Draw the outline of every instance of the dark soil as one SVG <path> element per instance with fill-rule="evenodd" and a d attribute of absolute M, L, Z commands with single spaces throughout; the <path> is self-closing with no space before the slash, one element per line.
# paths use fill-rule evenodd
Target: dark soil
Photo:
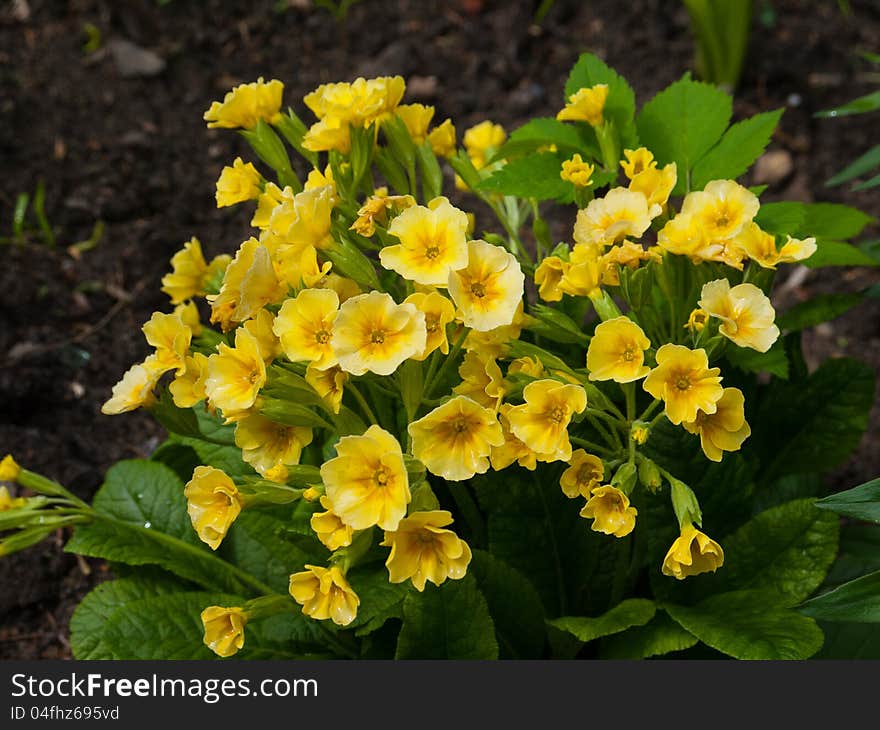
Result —
<path fill-rule="evenodd" d="M 301 97 L 322 82 L 398 72 L 409 80 L 407 100 L 435 104 L 439 121 L 451 115 L 460 130 L 489 116 L 511 129 L 534 115 L 552 115 L 560 106 L 565 76 L 581 51 L 591 51 L 604 58 L 631 82 L 641 103 L 693 66 L 686 13 L 672 0 L 558 0 L 539 26 L 531 21 L 538 2 L 364 0 L 339 22 L 306 0 L 290 0 L 282 13 L 276 0 L 206 1 L 17 0 L 0 5 L 0 237 L 8 234 L 16 197 L 45 183 L 47 216 L 58 236 L 54 250 L 32 232 L 23 246 L 5 245 L 0 277 L 0 455 L 11 451 L 22 464 L 62 481 L 84 498 L 92 494 L 113 461 L 150 454 L 163 433 L 144 413 L 109 418 L 98 411 L 124 370 L 148 353 L 139 328 L 154 310 L 168 308 L 158 286 L 171 256 L 192 234 L 200 238 L 208 256 L 235 249 L 248 232 L 248 212 L 215 209 L 213 185 L 223 165 L 247 150 L 237 134 L 206 128 L 201 114 L 233 85 L 263 76 L 285 81 L 285 101 L 300 108 Z M 790 153 L 794 171 L 769 189 L 765 197 L 845 202 L 880 215 L 878 195 L 823 187 L 824 181 L 877 140 L 877 114 L 819 121 L 812 113 L 876 89 L 880 80 L 854 52 L 880 49 L 880 6 L 873 0 L 851 0 L 848 15 L 834 2 L 774 0 L 775 22 L 765 23 L 757 12 L 749 58 L 735 105 L 737 117 L 784 106 L 787 110 L 770 148 Z M 74 606 L 107 569 L 62 553 L 65 534 L 0 562 L 0 658 L 68 657 L 67 623 Z M 811 365 L 831 355 L 852 354 L 880 367 L 880 300 L 873 300 L 805 337 Z M 873 270 L 828 269 L 793 275 L 779 292 L 779 309 L 820 291 L 852 291 L 880 280 Z M 880 474 L 880 414 L 874 413 L 869 434 L 850 463 L 831 476 L 833 486 L 848 487 Z M 165 69 L 151 76 L 125 77 L 110 46 L 127 39 L 163 59 Z M 89 237 L 98 220 L 106 226 L 98 246 L 75 257 L 66 248 Z M 90 25 L 101 34 L 99 50 L 85 50 Z M 553 233 L 561 241 L 570 235 L 562 221 Z"/>

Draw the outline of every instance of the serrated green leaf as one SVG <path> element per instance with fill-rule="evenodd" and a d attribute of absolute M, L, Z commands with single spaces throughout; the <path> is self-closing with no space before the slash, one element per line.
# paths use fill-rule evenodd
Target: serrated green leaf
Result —
<path fill-rule="evenodd" d="M 398 639 L 396 659 L 495 659 L 499 656 L 494 627 L 485 599 L 479 590 L 473 576 L 467 575 L 459 580 L 448 580 L 438 587 L 428 583 L 423 593 L 410 593 L 404 601 L 403 610 L 403 622 Z"/>
<path fill-rule="evenodd" d="M 472 563 L 470 568 L 485 599 L 492 617 L 502 658 L 539 659 L 543 657 L 545 645 L 544 611 L 538 594 L 531 584 L 521 573 L 487 552 L 474 549 Z"/>
<path fill-rule="evenodd" d="M 586 643 L 595 639 L 624 631 L 634 626 L 642 626 L 648 623 L 654 617 L 656 610 L 654 602 L 646 599 L 627 599 L 617 605 L 601 616 L 595 617 L 567 616 L 548 621 L 550 625 L 574 635 L 578 640 Z"/>
<path fill-rule="evenodd" d="M 844 584 L 830 591 L 805 602 L 798 609 L 802 614 L 825 621 L 840 622 L 880 623 L 880 570 Z"/>
<path fill-rule="evenodd" d="M 735 658 L 746 660 L 794 660 L 810 658 L 822 647 L 823 633 L 815 621 L 792 610 L 775 606 L 761 591 L 737 591 L 713 596 L 690 608 L 668 603 L 664 607 L 671 617 L 706 645 Z"/>
<path fill-rule="evenodd" d="M 825 184 L 826 187 L 833 187 L 863 175 L 869 172 L 880 165 L 880 145 L 875 145 L 831 178 Z"/>
<path fill-rule="evenodd" d="M 693 167 L 724 134 L 732 113 L 732 102 L 730 97 L 718 88 L 709 84 L 693 81 L 687 75 L 659 93 L 643 107 L 637 118 L 637 128 L 641 144 L 651 150 L 661 166 L 674 161 L 677 165 L 678 181 L 673 193 L 678 194 L 690 191 L 694 186 L 690 183 Z"/>
<path fill-rule="evenodd" d="M 806 204 L 798 202 L 787 201 L 762 204 L 754 221 L 764 230 L 775 235 L 790 235 L 795 236 L 802 227 L 806 217 Z"/>
<path fill-rule="evenodd" d="M 718 144 L 708 151 L 694 166 L 691 183 L 693 189 L 702 189 L 709 181 L 717 179 L 735 179 L 745 173 L 764 151 L 784 110 L 779 110 L 764 112 L 732 125 L 724 134 Z"/>
<path fill-rule="evenodd" d="M 802 263 L 809 268 L 817 268 L 831 266 L 879 266 L 880 262 L 855 245 L 846 242 L 821 239 L 817 241 L 817 251 Z"/>
<path fill-rule="evenodd" d="M 644 626 L 634 626 L 620 633 L 603 638 L 600 645 L 600 657 L 604 659 L 639 659 L 662 655 L 691 648 L 698 643 L 698 639 L 669 617 L 667 613 L 660 611 Z"/>
<path fill-rule="evenodd" d="M 725 351 L 724 355 L 729 362 L 741 370 L 752 373 L 767 372 L 783 379 L 789 379 L 789 364 L 783 341 L 779 339 L 771 347 L 765 354 L 750 348 L 740 347 L 730 344 Z"/>
<path fill-rule="evenodd" d="M 562 202 L 571 202 L 573 198 L 573 186 L 560 177 L 562 158 L 555 153 L 545 152 L 515 159 L 505 165 L 480 182 L 476 189 L 481 191 L 525 198 L 533 198 L 540 201 L 552 199 Z"/>
<path fill-rule="evenodd" d="M 832 320 L 858 305 L 864 298 L 862 294 L 854 293 L 841 293 L 839 294 L 820 294 L 804 302 L 800 303 L 778 316 L 777 323 L 781 330 L 795 331 L 815 326 L 823 322 Z"/>
<path fill-rule="evenodd" d="M 830 495 L 816 502 L 816 507 L 834 512 L 841 515 L 872 522 L 880 523 L 880 479 L 876 479 L 848 490 Z"/>

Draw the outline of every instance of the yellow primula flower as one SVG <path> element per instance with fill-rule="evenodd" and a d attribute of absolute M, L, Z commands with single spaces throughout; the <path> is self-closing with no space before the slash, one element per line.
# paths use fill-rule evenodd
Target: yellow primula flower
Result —
<path fill-rule="evenodd" d="M 318 249 L 323 249 L 332 245 L 331 228 L 331 214 L 337 199 L 335 189 L 331 184 L 304 190 L 290 198 L 285 197 L 272 211 L 269 219 L 268 230 L 281 241 L 299 246 L 308 244 Z"/>
<path fill-rule="evenodd" d="M 348 155 L 351 150 L 351 128 L 349 123 L 342 119 L 335 117 L 328 117 L 313 124 L 307 131 L 303 138 L 302 145 L 304 149 L 314 152 L 322 152 L 337 151 L 344 155 Z"/>
<path fill-rule="evenodd" d="M 27 504 L 27 500 L 22 497 L 12 498 L 6 486 L 0 486 L 0 513 L 20 508 Z M 12 479 L 6 479 L 0 478 L 0 481 L 15 481 Z"/>
<path fill-rule="evenodd" d="M 743 392 L 736 388 L 724 388 L 722 397 L 717 401 L 715 414 L 708 415 L 700 411 L 693 422 L 683 422 L 682 426 L 689 432 L 700 436 L 702 450 L 708 459 L 720 463 L 724 451 L 738 451 L 744 441 L 752 433 L 749 424 L 745 421 Z"/>
<path fill-rule="evenodd" d="M 706 283 L 703 287 L 698 305 L 708 314 L 721 320 L 719 332 L 739 346 L 752 348 L 760 352 L 767 352 L 780 335 L 779 328 L 774 324 L 775 312 L 767 296 L 755 285 L 748 283 L 739 284 L 731 288 L 728 279 L 720 279 Z"/>
<path fill-rule="evenodd" d="M 352 375 L 362 375 L 368 371 L 381 375 L 391 375 L 404 360 L 424 352 L 427 338 L 424 314 L 411 304 L 396 304 L 389 294 L 374 291 L 348 299 L 340 308 L 334 324 L 331 343 L 341 368 Z"/>
<path fill-rule="evenodd" d="M 224 343 L 219 344 L 217 353 L 211 355 L 208 359 L 208 372 L 205 384 L 207 396 L 212 406 L 221 409 L 226 420 L 236 420 L 252 407 L 260 390 L 266 382 L 266 366 L 257 338 L 240 327 L 235 333 L 235 346 L 231 347 Z"/>
<path fill-rule="evenodd" d="M 207 377 L 207 369 L 208 357 L 201 353 L 195 352 L 185 358 L 185 370 L 182 375 L 178 375 L 168 387 L 175 405 L 179 408 L 191 408 L 197 403 L 206 398 L 205 381 Z"/>
<path fill-rule="evenodd" d="M 787 242 L 779 249 L 778 259 L 779 263 L 792 263 L 805 260 L 809 258 L 816 252 L 817 248 L 816 238 L 812 237 L 804 239 L 795 239 L 787 235 Z"/>
<path fill-rule="evenodd" d="M 466 267 L 450 272 L 448 283 L 449 293 L 459 310 L 464 326 L 483 332 L 511 324 L 522 301 L 524 286 L 524 277 L 517 258 L 502 248 L 481 240 L 468 241 L 468 259 Z"/>
<path fill-rule="evenodd" d="M 641 173 L 652 169 L 656 169 L 657 163 L 652 153 L 646 147 L 641 147 L 634 150 L 628 149 L 624 149 L 624 159 L 620 163 L 627 178 L 632 180 Z"/>
<path fill-rule="evenodd" d="M 221 174 L 216 184 L 216 190 L 215 197 L 218 208 L 231 206 L 244 201 L 256 199 L 261 195 L 263 178 L 251 162 L 245 163 L 238 156 L 234 161 L 232 167 L 226 166 L 222 169 Z"/>
<path fill-rule="evenodd" d="M 334 119 L 355 126 L 368 127 L 373 121 L 381 121 L 394 113 L 405 93 L 405 81 L 401 76 L 369 78 L 359 77 L 350 83 L 343 82 L 324 84 L 304 97 L 304 102 L 319 120 Z"/>
<path fill-rule="evenodd" d="M 201 540 L 214 550 L 220 545 L 228 530 L 241 512 L 243 501 L 232 479 L 221 470 L 210 466 L 197 466 L 194 471 L 191 480 L 185 485 L 184 492 L 187 502 L 187 510 L 193 527 Z"/>
<path fill-rule="evenodd" d="M 245 645 L 245 626 L 248 620 L 247 613 L 240 607 L 230 607 L 210 606 L 203 610 L 200 615 L 204 630 L 203 643 L 220 657 L 228 657 L 234 655 Z"/>
<path fill-rule="evenodd" d="M 501 125 L 486 120 L 466 130 L 463 139 L 463 144 L 472 163 L 478 171 L 487 165 L 489 157 L 507 140 L 507 133 Z"/>
<path fill-rule="evenodd" d="M 11 454 L 7 454 L 0 462 L 0 481 L 11 482 L 17 481 L 21 472 L 21 467 L 15 460 Z"/>
<path fill-rule="evenodd" d="M 143 325 L 142 330 L 148 343 L 155 348 L 156 364 L 165 370 L 175 370 L 177 375 L 182 375 L 186 368 L 185 359 L 188 352 L 192 337 L 192 331 L 182 320 L 178 314 L 166 314 L 155 312 L 147 323 Z"/>
<path fill-rule="evenodd" d="M 567 429 L 573 415 L 583 412 L 587 405 L 587 395 L 582 386 L 570 384 L 562 384 L 555 380 L 546 379 L 532 382 L 525 386 L 523 392 L 524 404 L 511 408 L 507 413 L 512 433 L 536 453 L 539 461 L 570 461 L 572 454 L 572 449 L 569 439 Z"/>
<path fill-rule="evenodd" d="M 580 154 L 576 153 L 571 159 L 562 162 L 562 168 L 560 174 L 561 179 L 570 182 L 577 187 L 589 187 L 592 183 L 592 175 L 595 169 L 594 166 L 584 161 Z"/>
<path fill-rule="evenodd" d="M 467 351 L 458 371 L 463 382 L 453 388 L 453 392 L 468 397 L 486 408 L 497 411 L 505 393 L 505 386 L 502 373 L 495 358 L 478 349 Z"/>
<path fill-rule="evenodd" d="M 403 122 L 413 141 L 416 145 L 420 145 L 426 141 L 428 133 L 428 128 L 433 117 L 435 111 L 434 107 L 420 104 L 399 105 L 396 110 L 396 114 Z"/>
<path fill-rule="evenodd" d="M 588 88 L 582 88 L 568 97 L 568 101 L 565 107 L 557 113 L 556 119 L 562 121 L 583 121 L 595 127 L 603 124 L 603 112 L 609 91 L 608 84 L 597 84 Z"/>
<path fill-rule="evenodd" d="M 524 312 L 523 300 L 519 301 L 515 311 L 513 320 L 510 324 L 496 327 L 486 331 L 471 330 L 466 336 L 463 346 L 466 351 L 477 350 L 485 356 L 498 358 L 506 355 L 508 350 L 508 343 L 518 339 L 527 321 Z"/>
<path fill-rule="evenodd" d="M 777 250 L 775 236 L 764 231 L 752 221 L 747 224 L 736 238 L 735 243 L 750 260 L 754 261 L 764 268 L 774 269 L 781 263 L 791 263 L 809 258 L 817 249 L 815 238 L 809 238 L 802 240 L 793 239 L 789 236 L 787 241 L 781 249 Z"/>
<path fill-rule="evenodd" d="M 152 405 L 155 401 L 153 390 L 166 369 L 157 359 L 156 355 L 151 355 L 142 363 L 135 364 L 125 373 L 120 381 L 112 387 L 111 398 L 102 405 L 101 412 L 107 415 L 115 415 L 134 410 L 141 407 Z"/>
<path fill-rule="evenodd" d="M 283 352 L 280 341 L 273 332 L 274 318 L 273 314 L 267 309 L 261 309 L 254 318 L 250 319 L 241 326 L 252 335 L 257 341 L 264 360 L 268 365 Z"/>
<path fill-rule="evenodd" d="M 339 626 L 347 626 L 355 619 L 360 601 L 348 582 L 345 576 L 338 566 L 332 566 L 328 568 L 312 565 L 305 565 L 306 570 L 290 576 L 289 593 L 302 607 L 302 613 L 316 620 L 330 619 Z"/>
<path fill-rule="evenodd" d="M 309 172 L 303 186 L 304 191 L 309 191 L 317 188 L 330 187 L 333 198 L 333 204 L 337 203 L 337 190 L 335 180 L 334 180 L 332 167 L 328 164 L 325 168 L 323 172 L 319 169 L 315 168 Z"/>
<path fill-rule="evenodd" d="M 724 559 L 723 550 L 719 544 L 697 529 L 689 523 L 681 527 L 681 534 L 673 543 L 666 555 L 662 567 L 662 574 L 682 580 L 689 576 L 710 572 L 714 572 L 723 565 Z"/>
<path fill-rule="evenodd" d="M 257 207 L 250 224 L 255 227 L 262 229 L 268 228 L 271 218 L 272 212 L 285 200 L 292 200 L 295 194 L 292 188 L 288 186 L 283 189 L 271 181 L 267 181 L 257 199 Z"/>
<path fill-rule="evenodd" d="M 194 301 L 190 300 L 179 304 L 174 307 L 173 314 L 180 317 L 181 321 L 191 330 L 193 338 L 199 336 L 204 329 L 201 323 L 198 307 Z"/>
<path fill-rule="evenodd" d="M 459 395 L 436 408 L 420 419 L 409 424 L 408 431 L 412 439 L 412 455 L 424 463 L 428 471 L 449 481 L 461 481 L 486 472 L 489 468 L 489 456 L 493 446 L 501 446 L 504 442 L 502 430 L 493 410 L 484 407 L 467 397 Z"/>
<path fill-rule="evenodd" d="M 508 366 L 508 375 L 520 373 L 536 379 L 544 377 L 545 371 L 544 366 L 537 358 L 531 357 L 522 357 L 511 361 Z"/>
<path fill-rule="evenodd" d="M 677 182 L 677 164 L 673 162 L 661 168 L 652 167 L 644 170 L 633 177 L 628 187 L 629 190 L 644 194 L 648 201 L 649 206 L 656 205 L 665 206 Z"/>
<path fill-rule="evenodd" d="M 225 95 L 223 102 L 214 102 L 204 115 L 209 127 L 253 129 L 261 119 L 271 124 L 278 122 L 281 117 L 280 111 L 282 103 L 283 83 L 278 80 L 272 80 L 266 83 L 261 76 L 256 82 L 238 85 Z"/>
<path fill-rule="evenodd" d="M 295 289 L 315 287 L 329 275 L 332 265 L 331 261 L 319 262 L 317 249 L 312 245 L 306 242 L 289 244 L 281 243 L 275 235 L 264 232 L 261 239 L 269 250 L 279 279 L 287 287 L 291 287 Z"/>
<path fill-rule="evenodd" d="M 415 206 L 407 208 L 392 221 L 388 228 L 388 233 L 398 238 L 401 244 L 384 247 L 378 254 L 383 267 L 395 271 L 406 279 L 428 286 L 446 287 L 451 272 L 468 266 L 468 244 L 466 234 L 468 221 L 465 213 L 451 205 L 445 197 L 438 197 L 429 202 L 428 206 Z"/>
<path fill-rule="evenodd" d="M 601 247 L 591 244 L 577 244 L 571 252 L 570 261 L 562 263 L 562 275 L 557 286 L 560 292 L 573 296 L 593 296 L 597 294 L 602 283 L 605 266 L 602 260 Z"/>
<path fill-rule="evenodd" d="M 337 294 L 340 304 L 355 296 L 363 293 L 361 287 L 352 279 L 329 272 L 312 284 L 312 288 L 333 290 Z"/>
<path fill-rule="evenodd" d="M 404 300 L 404 304 L 411 304 L 424 314 L 427 337 L 425 347 L 422 353 L 412 356 L 415 360 L 422 361 L 438 348 L 443 355 L 449 354 L 449 345 L 446 328 L 455 318 L 455 308 L 450 300 L 436 291 L 426 293 L 420 292 L 412 294 Z"/>
<path fill-rule="evenodd" d="M 644 389 L 655 398 L 664 401 L 666 415 L 672 423 L 677 425 L 685 421 L 694 421 L 699 410 L 710 415 L 716 411 L 717 403 L 723 395 L 719 368 L 708 368 L 708 355 L 704 349 L 691 350 L 686 347 L 667 343 L 660 347 L 656 354 L 657 366 L 648 375 L 643 384 Z"/>
<path fill-rule="evenodd" d="M 739 234 L 757 213 L 760 205 L 757 197 L 746 188 L 731 180 L 713 180 L 706 185 L 703 191 L 694 191 L 686 195 L 682 204 L 681 214 L 693 216 L 696 224 L 709 242 L 725 241 Z"/>
<path fill-rule="evenodd" d="M 593 519 L 591 530 L 621 538 L 629 534 L 634 529 L 637 513 L 636 508 L 630 506 L 629 498 L 621 491 L 615 487 L 606 485 L 594 488 L 587 502 L 579 513 L 581 517 Z"/>
<path fill-rule="evenodd" d="M 644 352 L 651 346 L 641 327 L 627 317 L 621 316 L 599 323 L 596 328 L 588 348 L 586 366 L 589 371 L 589 379 L 596 381 L 612 380 L 619 383 L 627 383 L 643 378 L 651 371 L 644 363 Z"/>
<path fill-rule="evenodd" d="M 693 333 L 698 333 L 703 330 L 708 321 L 709 315 L 705 310 L 696 307 L 689 315 L 685 328 L 690 330 Z"/>
<path fill-rule="evenodd" d="M 447 119 L 430 131 L 427 138 L 434 154 L 440 157 L 452 157 L 456 152 L 457 143 L 456 136 L 456 130 L 451 119 Z"/>
<path fill-rule="evenodd" d="M 172 272 L 163 276 L 161 290 L 170 297 L 172 304 L 179 304 L 190 298 L 204 294 L 204 287 L 208 266 L 204 258 L 199 240 L 194 237 L 185 244 L 183 249 L 174 254 L 171 260 Z"/>
<path fill-rule="evenodd" d="M 472 556 L 469 546 L 452 531 L 444 528 L 454 522 L 451 513 L 445 510 L 432 510 L 413 513 L 401 521 L 396 531 L 386 532 L 380 546 L 392 547 L 386 563 L 390 583 L 400 583 L 409 579 L 417 590 L 423 592 L 427 580 L 436 585 L 442 584 L 447 578 L 456 580 L 464 577 Z"/>
<path fill-rule="evenodd" d="M 649 204 L 647 197 L 641 192 L 618 187 L 608 191 L 604 197 L 591 200 L 587 207 L 578 211 L 574 228 L 574 239 L 577 243 L 601 246 L 607 246 L 620 241 L 627 237 L 639 238 L 647 231 L 653 218 L 657 217 L 663 211 L 658 204 Z"/>
<path fill-rule="evenodd" d="M 350 376 L 337 365 L 333 367 L 321 370 L 309 365 L 304 376 L 306 380 L 321 398 L 326 406 L 336 415 L 340 412 L 345 383 Z"/>
<path fill-rule="evenodd" d="M 601 280 L 603 285 L 618 286 L 620 282 L 619 277 L 621 267 L 626 267 L 633 270 L 637 268 L 642 261 L 659 261 L 662 257 L 654 250 L 647 250 L 639 244 L 625 240 L 619 244 L 613 246 L 604 254 L 600 257 L 599 262 L 601 273 Z"/>
<path fill-rule="evenodd" d="M 561 474 L 560 485 L 564 494 L 571 499 L 581 496 L 589 499 L 592 490 L 600 485 L 604 477 L 604 463 L 599 457 L 589 454 L 584 449 L 578 449 L 572 452 L 568 468 Z"/>
<path fill-rule="evenodd" d="M 567 262 L 556 256 L 550 256 L 543 259 L 537 267 L 534 274 L 534 280 L 538 288 L 538 294 L 544 301 L 551 302 L 562 300 L 563 293 L 559 286 L 566 269 Z"/>
<path fill-rule="evenodd" d="M 320 541 L 328 550 L 333 551 L 351 544 L 353 532 L 351 527 L 343 523 L 337 515 L 332 511 L 329 499 L 325 496 L 320 496 L 320 504 L 327 511 L 320 513 L 314 513 L 310 519 L 310 526 Z"/>
<path fill-rule="evenodd" d="M 394 530 L 404 516 L 411 497 L 406 469 L 400 445 L 392 434 L 373 424 L 362 436 L 347 436 L 340 438 L 336 445 L 337 456 L 321 465 L 320 472 L 331 507 L 344 523 L 357 531 L 376 525 L 385 530 Z"/>
<path fill-rule="evenodd" d="M 365 237 L 369 238 L 375 234 L 376 222 L 385 225 L 389 216 L 392 212 L 405 210 L 417 204 L 414 197 L 410 195 L 387 195 L 387 188 L 380 188 L 374 195 L 367 198 L 363 205 L 358 211 L 358 218 L 351 224 L 350 229 Z"/>
<path fill-rule="evenodd" d="M 275 318 L 273 331 L 279 338 L 285 355 L 293 362 L 309 362 L 315 369 L 324 369 L 337 365 L 337 359 L 331 344 L 334 323 L 339 309 L 339 300 L 335 291 L 327 289 L 305 289 L 294 298 L 286 300 Z"/>
<path fill-rule="evenodd" d="M 277 423 L 254 412 L 236 423 L 234 438 L 236 446 L 242 450 L 242 459 L 265 478 L 281 482 L 286 481 L 288 473 L 286 466 L 298 464 L 304 447 L 311 443 L 313 437 L 312 428 L 305 426 L 294 426 Z"/>
<path fill-rule="evenodd" d="M 515 462 L 522 467 L 534 472 L 537 464 L 537 454 L 511 432 L 509 422 L 507 418 L 507 413 L 513 406 L 504 403 L 498 413 L 498 419 L 501 425 L 504 443 L 499 446 L 493 446 L 490 455 L 490 463 L 493 470 L 500 471 Z"/>

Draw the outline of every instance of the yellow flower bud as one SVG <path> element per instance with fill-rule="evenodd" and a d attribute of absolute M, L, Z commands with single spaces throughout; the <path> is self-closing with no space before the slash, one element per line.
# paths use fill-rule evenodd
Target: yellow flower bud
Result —
<path fill-rule="evenodd" d="M 204 629 L 203 641 L 214 653 L 221 657 L 228 657 L 234 655 L 243 647 L 245 640 L 244 629 L 248 619 L 246 612 L 240 607 L 230 607 L 210 606 L 202 611 L 201 618 Z"/>
<path fill-rule="evenodd" d="M 610 534 L 620 538 L 625 536 L 634 530 L 637 512 L 635 508 L 630 506 L 629 498 L 620 490 L 612 486 L 600 486 L 593 489 L 590 498 L 580 512 L 580 516 L 593 519 L 592 530 L 606 534 Z"/>
<path fill-rule="evenodd" d="M 193 526 L 201 540 L 210 546 L 215 551 L 225 536 L 229 528 L 238 516 L 242 508 L 243 502 L 232 479 L 221 470 L 208 466 L 197 466 L 191 479 L 185 486 L 184 493 L 187 500 L 187 510 Z"/>
<path fill-rule="evenodd" d="M 0 462 L 0 481 L 13 482 L 17 481 L 21 471 L 21 468 L 14 459 L 11 454 L 7 454 Z"/>
<path fill-rule="evenodd" d="M 689 576 L 711 571 L 714 572 L 723 565 L 724 559 L 723 550 L 719 544 L 697 529 L 692 524 L 688 523 L 681 528 L 681 534 L 673 543 L 665 557 L 662 567 L 662 573 L 680 580 Z"/>

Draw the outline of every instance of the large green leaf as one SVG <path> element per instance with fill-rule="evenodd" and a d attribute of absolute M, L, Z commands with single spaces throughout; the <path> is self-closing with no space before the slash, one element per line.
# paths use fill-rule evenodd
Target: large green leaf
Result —
<path fill-rule="evenodd" d="M 643 107 L 636 121 L 640 143 L 652 151 L 660 164 L 676 162 L 678 172 L 678 181 L 673 192 L 677 194 L 687 192 L 694 188 L 691 182 L 692 171 L 695 165 L 724 134 L 732 113 L 732 102 L 729 96 L 713 85 L 693 81 L 687 75 L 659 93 Z"/>
<path fill-rule="evenodd" d="M 789 379 L 789 364 L 783 340 L 779 339 L 771 347 L 768 351 L 763 353 L 750 348 L 740 347 L 730 343 L 725 350 L 724 354 L 727 360 L 736 367 L 746 372 L 753 373 L 767 372 L 783 379 Z"/>
<path fill-rule="evenodd" d="M 470 570 L 476 578 L 480 590 L 486 599 L 493 621 L 502 658 L 540 659 L 543 655 L 545 644 L 544 611 L 536 590 L 522 574 L 499 559 L 482 550 L 475 550 Z"/>
<path fill-rule="evenodd" d="M 608 85 L 609 91 L 603 112 L 604 118 L 612 120 L 617 127 L 622 143 L 626 146 L 636 146 L 637 138 L 634 124 L 635 110 L 635 95 L 633 90 L 625 79 L 596 56 L 591 54 L 582 54 L 571 71 L 565 85 L 565 101 L 580 89 L 602 84 Z"/>
<path fill-rule="evenodd" d="M 775 235 L 789 235 L 796 236 L 801 229 L 806 218 L 806 204 L 792 201 L 762 203 L 755 219 L 756 223 L 764 230 Z"/>
<path fill-rule="evenodd" d="M 646 599 L 638 599 L 634 598 L 623 601 L 601 616 L 595 617 L 565 616 L 547 622 L 553 626 L 574 635 L 579 641 L 588 642 L 601 637 L 618 633 L 635 626 L 642 626 L 648 623 L 654 617 L 656 609 L 654 602 Z"/>
<path fill-rule="evenodd" d="M 692 608 L 668 603 L 664 607 L 674 620 L 708 646 L 737 659 L 758 660 L 806 659 L 815 654 L 823 644 L 823 632 L 815 621 L 792 610 L 777 606 L 761 591 L 738 591 L 711 596 Z"/>
<path fill-rule="evenodd" d="M 853 623 L 819 622 L 825 635 L 825 640 L 822 650 L 816 655 L 816 659 L 880 659 L 880 627 L 875 624 Z"/>
<path fill-rule="evenodd" d="M 667 613 L 661 611 L 656 613 L 653 619 L 643 626 L 634 626 L 620 633 L 603 638 L 600 644 L 600 657 L 606 659 L 639 659 L 662 655 L 691 648 L 698 643 L 698 639 L 669 617 Z"/>
<path fill-rule="evenodd" d="M 383 564 L 354 568 L 347 577 L 353 589 L 360 599 L 360 604 L 357 616 L 351 627 L 357 629 L 356 635 L 365 635 L 380 628 L 390 618 L 403 618 L 403 600 L 414 590 L 409 581 L 395 584 L 390 582 L 387 569 Z"/>
<path fill-rule="evenodd" d="M 593 143 L 588 143 L 579 133 L 578 129 L 574 126 L 552 118 L 535 118 L 512 132 L 508 140 L 494 155 L 493 159 L 509 159 L 524 153 L 531 153 L 554 144 L 558 151 L 569 156 L 574 153 L 586 154 L 595 157 L 600 153 Z"/>
<path fill-rule="evenodd" d="M 473 576 L 467 575 L 459 580 L 448 580 L 438 587 L 427 583 L 424 592 L 411 594 L 404 601 L 403 622 L 398 639 L 396 659 L 497 659 L 498 647 L 493 623 L 485 600 L 478 588 Z"/>
<path fill-rule="evenodd" d="M 835 203 L 821 202 L 817 203 L 805 204 L 805 218 L 799 233 L 805 236 L 814 236 L 819 239 L 843 240 L 852 238 L 860 234 L 867 225 L 874 221 L 873 217 L 853 207 Z"/>
<path fill-rule="evenodd" d="M 862 249 L 850 243 L 835 240 L 819 239 L 817 243 L 817 251 L 803 262 L 808 268 L 817 268 L 831 266 L 879 266 L 879 262 Z"/>
<path fill-rule="evenodd" d="M 817 507 L 835 512 L 842 515 L 872 522 L 880 523 L 880 479 L 876 479 L 848 490 L 830 495 L 816 502 Z"/>
<path fill-rule="evenodd" d="M 562 162 L 565 158 L 555 153 L 543 152 L 515 159 L 494 172 L 477 186 L 480 191 L 543 200 L 553 199 L 562 202 L 570 202 L 573 198 L 573 188 L 571 184 L 560 177 Z"/>
<path fill-rule="evenodd" d="M 870 623 L 880 623 L 880 570 L 844 584 L 826 593 L 807 601 L 799 607 L 799 611 L 805 615 L 826 621 Z"/>
<path fill-rule="evenodd" d="M 856 293 L 833 293 L 831 294 L 820 294 L 795 306 L 778 316 L 777 324 L 781 329 L 791 331 L 805 329 L 836 318 L 859 304 L 864 298 L 862 294 Z"/>
<path fill-rule="evenodd" d="M 782 114 L 782 109 L 761 113 L 732 125 L 724 134 L 718 144 L 708 151 L 694 166 L 691 182 L 693 189 L 702 189 L 709 181 L 717 179 L 735 179 L 744 174 L 765 149 Z"/>
<path fill-rule="evenodd" d="M 864 575 L 880 570 L 880 525 L 844 524 L 841 528 L 838 555 L 822 586 L 825 589 L 834 588 Z"/>

